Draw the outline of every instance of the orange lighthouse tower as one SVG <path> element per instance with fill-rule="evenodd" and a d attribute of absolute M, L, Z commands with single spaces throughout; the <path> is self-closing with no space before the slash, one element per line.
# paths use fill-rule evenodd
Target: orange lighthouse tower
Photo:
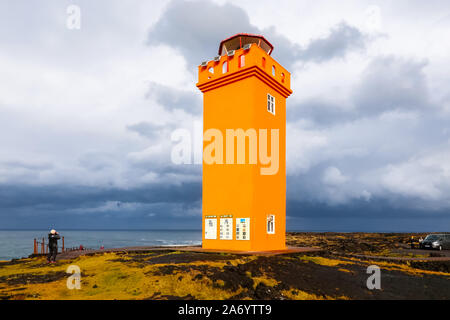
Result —
<path fill-rule="evenodd" d="M 203 93 L 204 105 L 203 122 L 204 140 L 203 150 L 202 247 L 206 249 L 250 251 L 269 251 L 285 249 L 286 209 L 286 167 L 285 163 L 286 145 L 286 99 L 292 92 L 290 88 L 290 73 L 271 57 L 273 46 L 262 35 L 238 34 L 220 42 L 219 55 L 209 61 L 203 62 L 199 67 L 199 78 L 197 86 Z"/>

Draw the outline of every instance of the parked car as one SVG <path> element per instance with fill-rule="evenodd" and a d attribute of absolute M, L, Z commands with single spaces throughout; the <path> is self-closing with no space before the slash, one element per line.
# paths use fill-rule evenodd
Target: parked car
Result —
<path fill-rule="evenodd" d="M 420 243 L 420 248 L 425 249 L 436 249 L 441 250 L 446 249 L 450 249 L 450 234 L 429 234 L 431 235 L 427 235 L 425 239 Z"/>

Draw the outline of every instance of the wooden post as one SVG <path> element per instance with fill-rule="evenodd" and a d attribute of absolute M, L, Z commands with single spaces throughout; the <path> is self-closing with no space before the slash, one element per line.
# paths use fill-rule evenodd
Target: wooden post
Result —
<path fill-rule="evenodd" d="M 65 249 L 64 235 L 62 238 L 62 253 L 64 253 Z"/>
<path fill-rule="evenodd" d="M 45 238 L 42 238 L 41 249 L 41 254 L 45 254 Z"/>
<path fill-rule="evenodd" d="M 34 241 L 34 245 L 33 254 L 37 254 L 38 252 L 37 245 L 37 241 L 35 237 Z"/>

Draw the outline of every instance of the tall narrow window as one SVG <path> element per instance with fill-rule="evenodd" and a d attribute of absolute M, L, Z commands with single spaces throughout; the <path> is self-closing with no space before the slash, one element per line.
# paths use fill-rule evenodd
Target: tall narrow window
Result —
<path fill-rule="evenodd" d="M 227 61 L 225 61 L 222 66 L 222 73 L 224 73 L 228 72 L 228 65 Z"/>
<path fill-rule="evenodd" d="M 275 76 L 276 74 L 276 70 L 275 66 L 272 66 L 272 75 Z"/>
<path fill-rule="evenodd" d="M 275 115 L 275 97 L 269 94 L 267 94 L 267 111 L 274 115 Z"/>
<path fill-rule="evenodd" d="M 285 74 L 283 73 L 281 73 L 281 80 L 283 84 L 285 81 Z"/>
<path fill-rule="evenodd" d="M 267 218 L 267 233 L 270 234 L 275 234 L 275 215 L 268 215 Z"/>
<path fill-rule="evenodd" d="M 239 59 L 239 68 L 241 68 L 245 66 L 245 55 L 241 55 Z"/>
<path fill-rule="evenodd" d="M 266 65 L 266 60 L 263 56 L 262 58 L 262 68 L 265 69 Z"/>

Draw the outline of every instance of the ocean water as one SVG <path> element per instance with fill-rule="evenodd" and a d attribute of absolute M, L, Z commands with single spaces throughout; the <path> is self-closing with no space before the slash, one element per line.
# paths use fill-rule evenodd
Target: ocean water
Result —
<path fill-rule="evenodd" d="M 202 235 L 201 230 L 153 230 L 125 231 L 105 230 L 97 231 L 91 230 L 87 231 L 77 230 L 58 230 L 61 236 L 64 236 L 66 248 L 83 246 L 92 249 L 99 249 L 102 245 L 106 248 L 116 248 L 134 246 L 165 246 L 188 245 L 197 245 L 201 244 Z M 33 253 L 33 247 L 34 239 L 41 239 L 45 237 L 47 241 L 48 230 L 25 230 L 27 231 L 8 230 L 4 231 L 0 230 L 0 260 L 10 260 L 16 258 L 26 257 Z M 62 241 L 58 240 L 59 248 L 62 246 Z"/>

